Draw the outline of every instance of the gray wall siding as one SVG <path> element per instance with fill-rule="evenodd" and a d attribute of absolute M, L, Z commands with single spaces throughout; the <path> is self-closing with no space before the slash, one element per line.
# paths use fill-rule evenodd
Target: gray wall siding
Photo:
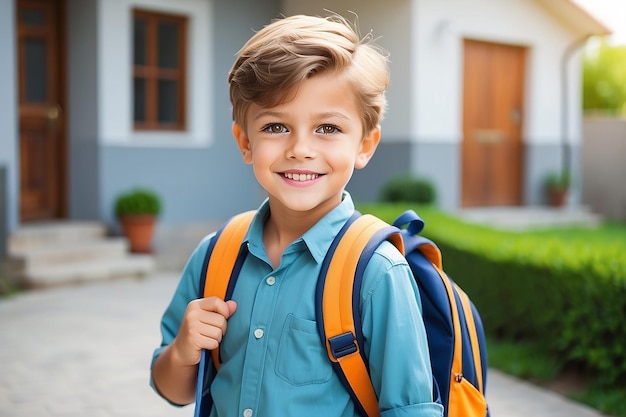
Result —
<path fill-rule="evenodd" d="M 6 228 L 9 233 L 17 227 L 19 220 L 19 173 L 18 169 L 19 157 L 19 141 L 17 107 L 17 93 L 16 89 L 17 81 L 16 67 L 17 67 L 15 47 L 16 43 L 15 34 L 15 9 L 13 0 L 0 1 L 0 58 L 0 115 L 0 164 L 6 168 L 6 194 L 7 199 L 6 214 Z"/>
<path fill-rule="evenodd" d="M 374 157 L 368 166 L 363 171 L 356 171 L 347 188 L 357 201 L 376 201 L 385 182 L 395 176 L 409 172 L 418 177 L 430 180 L 437 190 L 437 206 L 443 210 L 452 211 L 459 209 L 462 189 L 461 176 L 461 150 L 459 144 L 451 143 L 398 143 L 381 143 Z M 525 160 L 522 196 L 522 203 L 526 205 L 546 205 L 547 201 L 543 186 L 544 178 L 549 172 L 560 169 L 562 148 L 559 144 L 545 145 L 527 144 L 525 150 Z M 581 178 L 575 173 L 580 173 L 580 146 L 574 145 L 572 149 L 573 176 L 574 186 L 568 201 L 572 205 L 579 204 L 581 199 Z"/>
<path fill-rule="evenodd" d="M 68 75 L 68 127 L 69 172 L 68 179 L 69 217 L 73 219 L 92 220 L 100 220 L 100 212 L 99 205 L 101 200 L 99 179 L 101 175 L 99 157 L 100 152 L 98 140 L 98 81 L 97 6 L 96 0 L 69 0 L 67 5 L 68 21 Z"/>
<path fill-rule="evenodd" d="M 460 144 L 447 142 L 435 142 L 427 143 L 421 142 L 414 145 L 412 149 L 412 158 L 414 162 L 413 172 L 416 176 L 430 180 L 435 186 L 437 194 L 437 198 L 436 202 L 437 206 L 444 210 L 455 210 L 460 204 L 461 185 L 460 181 L 461 177 L 460 168 L 461 170 Z"/>
<path fill-rule="evenodd" d="M 351 194 L 355 201 L 370 202 L 377 201 L 381 190 L 386 181 L 395 176 L 410 172 L 410 144 L 406 143 L 392 143 L 381 143 L 378 147 L 374 156 L 367 166 L 361 170 L 355 170 L 354 174 L 346 188 Z"/>
<path fill-rule="evenodd" d="M 525 150 L 523 196 L 522 204 L 530 206 L 545 205 L 548 203 L 543 183 L 549 172 L 561 170 L 561 161 L 563 150 L 561 144 L 535 144 L 526 142 Z M 572 156 L 573 187 L 568 198 L 568 205 L 579 205 L 581 200 L 581 180 L 580 176 L 581 168 L 581 149 L 579 145 L 573 145 L 571 150 Z"/>
<path fill-rule="evenodd" d="M 92 136 L 90 141 L 88 137 L 77 141 L 70 141 L 69 154 L 69 169 L 70 173 L 69 184 L 69 218 L 73 220 L 101 220 L 99 205 L 102 198 L 100 191 L 100 154 L 101 152 L 97 142 L 96 138 Z"/>
<path fill-rule="evenodd" d="M 410 173 L 415 176 L 431 181 L 437 191 L 437 204 L 440 208 L 448 210 L 455 209 L 458 203 L 460 190 L 459 177 L 459 152 L 457 144 L 445 143 L 412 143 L 396 141 L 380 144 L 373 159 L 367 167 L 361 171 L 356 171 L 347 188 L 357 201 L 376 201 L 384 184 L 390 179 L 396 176 Z"/>
<path fill-rule="evenodd" d="M 111 224 L 117 224 L 113 212 L 114 198 L 120 193 L 139 186 L 152 188 L 162 196 L 162 213 L 160 221 L 165 224 L 192 223 L 226 218 L 237 212 L 257 207 L 263 196 L 248 166 L 242 163 L 233 142 L 232 146 L 216 146 L 209 149 L 159 149 L 116 147 L 106 147 L 102 149 L 102 170 L 107 173 L 101 180 L 102 194 L 101 217 Z"/>

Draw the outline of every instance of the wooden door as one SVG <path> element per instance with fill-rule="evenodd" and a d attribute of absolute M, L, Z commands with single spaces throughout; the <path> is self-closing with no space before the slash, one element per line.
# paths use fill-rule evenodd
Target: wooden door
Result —
<path fill-rule="evenodd" d="M 65 216 L 65 148 L 63 118 L 63 96 L 64 92 L 61 31 L 62 7 L 61 0 L 17 0 L 17 28 L 18 76 L 20 151 L 20 216 L 22 221 L 50 219 Z"/>
<path fill-rule="evenodd" d="M 461 202 L 463 207 L 484 206 L 508 206 L 521 204 L 523 150 L 522 143 L 522 131 L 525 61 L 526 50 L 522 47 L 468 40 L 464 40 L 464 87 L 463 110 L 462 177 L 462 195 Z"/>

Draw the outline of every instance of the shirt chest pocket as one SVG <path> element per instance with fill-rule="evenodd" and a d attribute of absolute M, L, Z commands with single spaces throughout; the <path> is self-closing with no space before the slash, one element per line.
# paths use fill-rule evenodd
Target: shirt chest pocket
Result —
<path fill-rule="evenodd" d="M 332 367 L 327 355 L 320 341 L 315 321 L 301 319 L 290 314 L 286 319 L 281 333 L 276 362 L 276 374 L 282 379 L 295 386 L 313 384 L 319 384 L 328 382 L 332 375 Z"/>

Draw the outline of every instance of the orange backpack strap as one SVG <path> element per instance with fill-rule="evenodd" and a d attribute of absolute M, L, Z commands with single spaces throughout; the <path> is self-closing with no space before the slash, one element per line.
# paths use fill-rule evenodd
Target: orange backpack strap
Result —
<path fill-rule="evenodd" d="M 230 296 L 228 289 L 234 287 L 234 283 L 231 277 L 235 279 L 238 275 L 240 269 L 235 267 L 240 253 L 242 243 L 247 231 L 256 211 L 248 211 L 237 215 L 230 219 L 216 234 L 212 242 L 212 251 L 209 247 L 208 261 L 204 283 L 203 297 L 217 296 L 222 299 L 228 299 Z M 214 366 L 218 369 L 220 364 L 219 355 L 219 347 L 211 351 Z"/>
<path fill-rule="evenodd" d="M 362 277 L 363 273 L 356 273 L 360 269 L 364 269 L 367 263 L 359 260 L 368 260 L 372 256 L 361 256 L 366 252 L 374 252 L 382 240 L 389 239 L 404 254 L 404 247 L 399 231 L 376 217 L 369 215 L 361 215 L 357 212 L 346 224 L 334 240 L 326 256 L 318 279 L 316 299 L 318 323 L 320 336 L 335 370 L 355 401 L 355 405 L 360 412 L 368 416 L 379 416 L 378 400 L 370 379 L 369 372 L 362 351 L 362 332 L 360 328 L 355 328 L 355 322 L 360 323 L 360 318 L 355 321 L 355 313 L 360 315 L 359 306 L 360 282 L 355 282 L 355 277 Z M 371 239 L 376 235 L 384 235 L 384 239 Z"/>
<path fill-rule="evenodd" d="M 460 316 L 458 311 L 455 292 L 459 297 L 466 321 L 470 340 L 478 384 L 478 392 L 483 393 L 482 376 L 482 368 L 477 334 L 469 299 L 467 295 L 453 282 L 441 268 L 434 266 L 439 274 L 445 287 L 450 303 L 452 321 L 454 333 L 454 349 L 453 353 L 448 407 L 446 415 L 450 417 L 484 416 L 487 412 L 486 403 L 483 396 L 472 394 L 477 391 L 469 382 L 464 381 L 462 351 L 463 353 L 463 343 Z"/>
<path fill-rule="evenodd" d="M 467 324 L 470 341 L 474 362 L 477 383 L 479 392 L 484 393 L 482 374 L 482 361 L 480 355 L 480 348 L 478 339 L 478 335 L 476 330 L 477 326 L 476 326 L 470 300 L 467 295 L 459 286 L 455 285 L 458 294 L 461 302 Z"/>
<path fill-rule="evenodd" d="M 433 264 L 443 283 L 447 293 L 450 304 L 452 323 L 454 335 L 454 342 L 452 368 L 451 384 L 458 383 L 463 374 L 462 357 L 462 340 L 461 325 L 455 295 L 455 289 L 459 296 L 468 326 L 476 370 L 479 389 L 482 393 L 482 373 L 478 342 L 472 313 L 468 296 L 451 280 L 443 270 L 442 265 L 442 257 L 439 248 L 433 243 L 425 243 L 418 248 L 426 258 Z"/>
<path fill-rule="evenodd" d="M 227 221 L 215 234 L 208 246 L 203 265 L 202 275 L 199 280 L 199 293 L 201 297 L 216 296 L 225 300 L 230 298 L 238 274 L 247 252 L 242 246 L 243 240 L 256 211 L 248 211 L 235 216 Z M 210 392 L 210 385 L 220 364 L 219 349 L 215 349 L 211 351 L 202 350 L 198 371 L 195 401 L 194 417 L 200 417 L 209 415 L 213 402 Z M 212 356 L 211 361 L 208 357 L 209 352 Z"/>
<path fill-rule="evenodd" d="M 454 334 L 454 345 L 452 367 L 451 371 L 452 385 L 455 381 L 459 383 L 459 379 L 463 376 L 462 369 L 462 341 L 461 326 L 457 308 L 456 299 L 454 294 L 454 290 L 452 282 L 441 268 L 435 267 L 441 278 L 447 293 L 450 303 L 452 322 Z"/>
<path fill-rule="evenodd" d="M 420 252 L 432 263 L 440 277 L 448 295 L 452 320 L 452 326 L 454 333 L 454 351 L 452 361 L 452 379 L 457 380 L 463 375 L 463 339 L 461 333 L 461 324 L 454 294 L 455 290 L 457 291 L 463 304 L 463 309 L 466 319 L 472 321 L 472 325 L 469 331 L 470 335 L 475 328 L 472 314 L 468 314 L 468 312 L 465 308 L 464 302 L 466 300 L 469 308 L 469 299 L 465 293 L 453 282 L 443 270 L 441 259 L 441 252 L 437 246 L 433 243 L 424 243 L 419 248 Z M 478 354 L 478 339 L 474 330 L 474 338 L 472 342 L 472 350 Z M 480 366 L 480 355 L 478 355 L 478 366 Z M 477 342 L 474 348 L 474 340 Z M 478 377 L 480 381 L 483 377 Z"/>

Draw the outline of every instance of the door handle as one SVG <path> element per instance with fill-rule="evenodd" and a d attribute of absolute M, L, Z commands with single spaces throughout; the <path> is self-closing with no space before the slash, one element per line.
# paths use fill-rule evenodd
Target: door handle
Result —
<path fill-rule="evenodd" d="M 46 116 L 49 121 L 53 122 L 57 121 L 60 115 L 60 109 L 59 105 L 54 105 L 56 106 L 49 107 L 47 111 Z"/>
<path fill-rule="evenodd" d="M 61 112 L 61 109 L 59 105 L 56 105 L 49 107 L 46 112 L 46 117 L 48 121 L 48 124 L 50 128 L 55 129 L 57 128 Z"/>

